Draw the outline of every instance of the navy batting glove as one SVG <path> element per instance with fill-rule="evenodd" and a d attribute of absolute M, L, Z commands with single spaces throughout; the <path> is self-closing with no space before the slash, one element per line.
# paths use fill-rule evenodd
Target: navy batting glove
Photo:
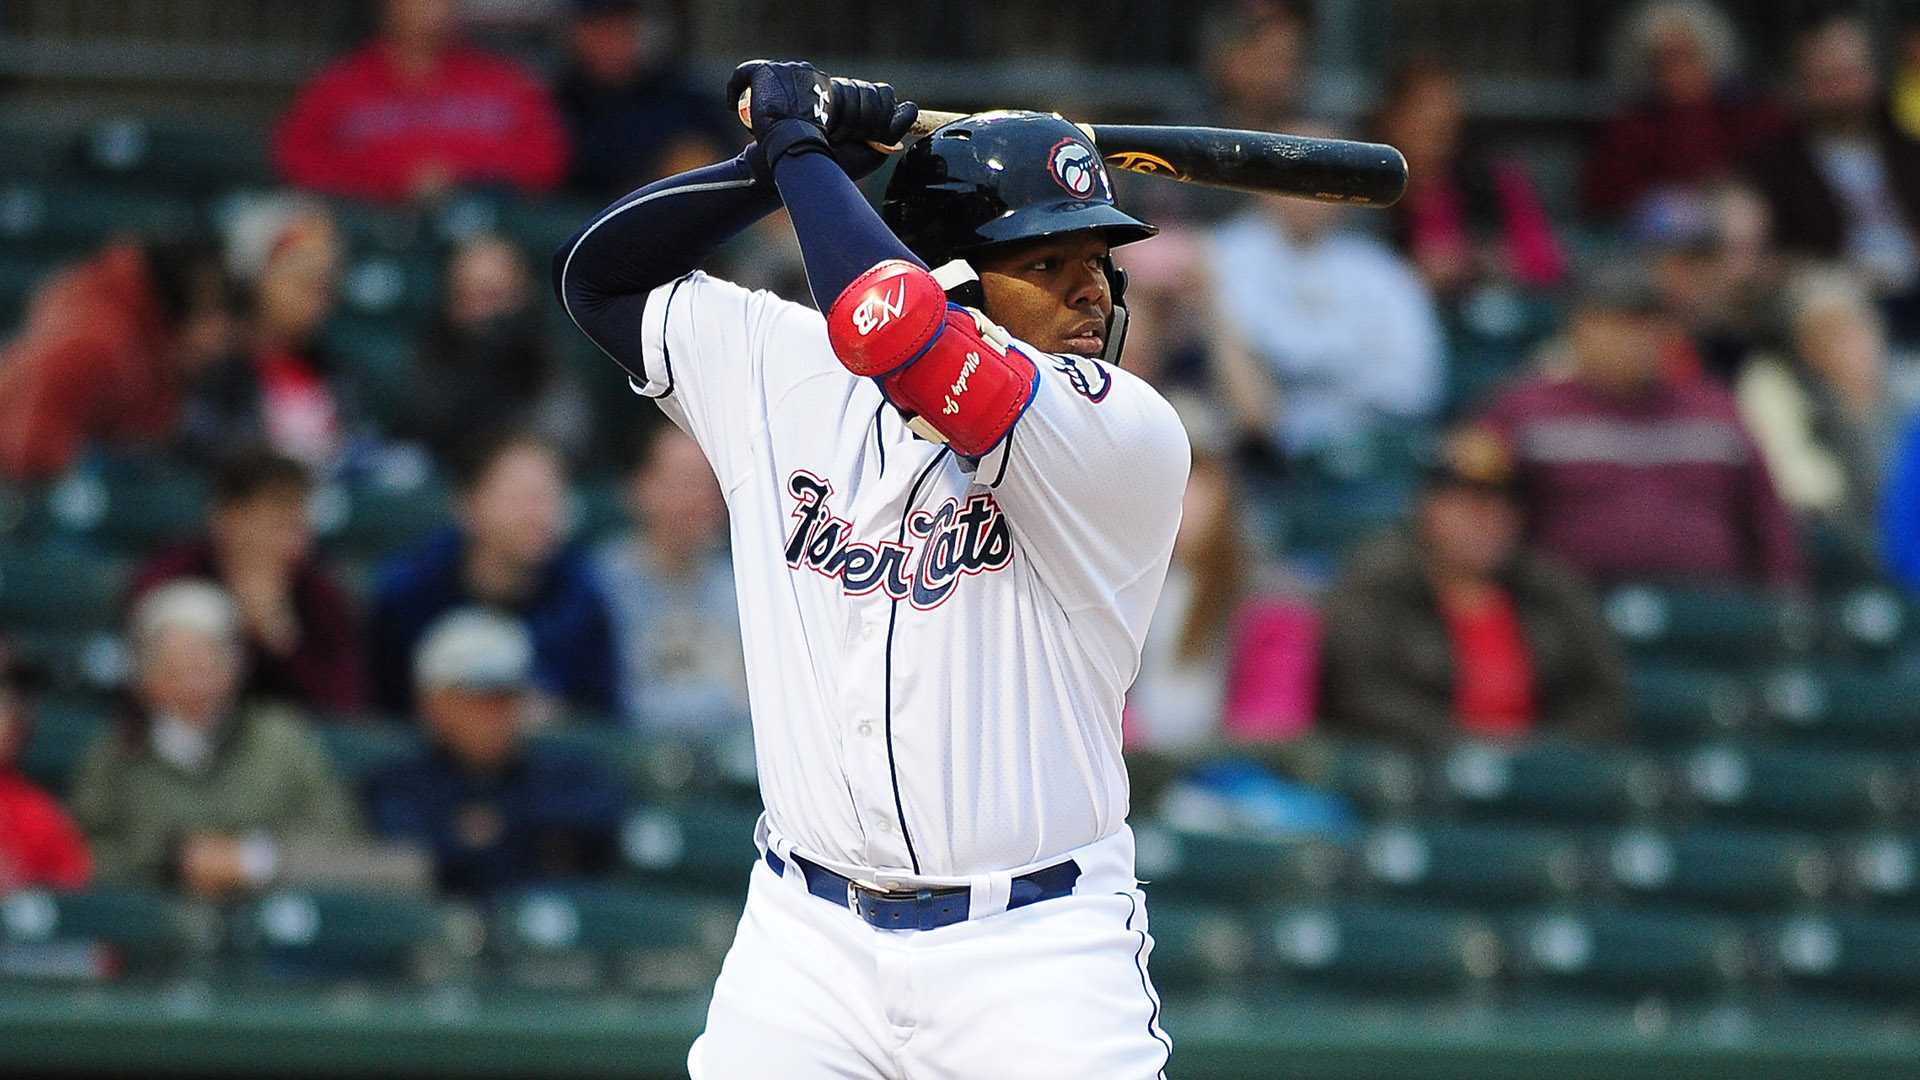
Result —
<path fill-rule="evenodd" d="M 751 95 L 741 115 L 748 124 L 769 168 L 790 152 L 828 149 L 827 130 L 831 123 L 834 96 L 831 79 L 807 63 L 754 60 L 738 65 L 728 82 L 727 97 L 737 110 L 743 91 Z"/>
<path fill-rule="evenodd" d="M 869 145 L 897 146 L 917 118 L 917 105 L 911 102 L 897 102 L 895 90 L 888 84 L 836 77 L 831 80 L 834 99 L 827 134 L 834 158 L 851 179 L 860 180 L 877 170 L 888 154 Z"/>

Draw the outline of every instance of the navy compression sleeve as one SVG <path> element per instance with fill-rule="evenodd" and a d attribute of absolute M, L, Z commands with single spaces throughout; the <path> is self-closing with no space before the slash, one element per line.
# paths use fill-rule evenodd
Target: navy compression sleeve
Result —
<path fill-rule="evenodd" d="M 874 265 L 888 259 L 900 259 L 924 266 L 890 231 L 852 181 L 826 152 L 798 152 L 785 155 L 774 166 L 774 179 L 791 218 L 802 254 L 815 304 L 824 313 L 853 280 Z"/>
<path fill-rule="evenodd" d="M 757 178 L 744 153 L 735 159 L 683 173 L 640 188 L 602 211 L 556 251 L 552 261 L 552 288 L 570 319 L 606 353 L 637 377 L 642 370 L 641 317 L 647 297 L 654 289 L 690 271 L 726 241 L 781 205 L 773 183 Z"/>

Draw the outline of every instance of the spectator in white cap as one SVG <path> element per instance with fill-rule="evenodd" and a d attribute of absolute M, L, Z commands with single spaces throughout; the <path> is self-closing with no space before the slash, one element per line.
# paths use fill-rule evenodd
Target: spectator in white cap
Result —
<path fill-rule="evenodd" d="M 245 666 L 239 612 L 228 592 L 206 580 L 182 579 L 154 587 L 136 602 L 128 628 L 134 655 L 133 705 L 118 730 L 103 735 L 86 756 L 75 783 L 71 807 L 92 848 L 100 880 L 173 884 L 212 900 L 281 883 L 418 887 L 424 883 L 424 862 L 411 851 L 374 847 L 362 838 L 358 814 L 322 743 L 300 715 L 281 706 L 239 701 Z"/>
<path fill-rule="evenodd" d="M 369 790 L 369 804 L 377 827 L 388 837 L 420 845 L 433 853 L 438 881 L 448 891 L 483 898 L 514 887 L 593 875 L 612 867 L 624 801 L 617 778 L 593 758 L 525 740 L 526 724 L 534 705 L 534 644 L 518 619 L 484 608 L 466 607 L 445 614 L 428 628 L 413 657 L 416 707 L 429 747 L 415 758 L 398 762 L 376 777 Z"/>

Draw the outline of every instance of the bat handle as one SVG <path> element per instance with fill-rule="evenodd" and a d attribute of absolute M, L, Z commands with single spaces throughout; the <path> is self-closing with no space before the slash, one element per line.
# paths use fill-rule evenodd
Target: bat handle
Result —
<path fill-rule="evenodd" d="M 751 130 L 751 86 L 743 89 L 736 104 L 737 115 L 743 126 Z M 902 143 L 884 144 L 870 140 L 866 144 L 878 152 L 891 155 L 902 151 L 904 147 Z"/>

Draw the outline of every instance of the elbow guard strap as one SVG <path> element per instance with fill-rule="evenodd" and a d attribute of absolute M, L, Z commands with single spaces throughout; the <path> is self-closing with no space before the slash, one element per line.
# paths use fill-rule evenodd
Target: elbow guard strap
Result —
<path fill-rule="evenodd" d="M 1020 351 L 1010 348 L 1006 333 L 974 311 L 951 304 L 929 271 L 905 260 L 889 260 L 873 266 L 849 285 L 831 305 L 827 317 L 830 344 L 839 360 L 854 374 L 875 378 L 888 400 L 912 415 L 916 432 L 930 430 L 961 454 L 972 457 L 984 455 L 1005 437 L 1032 399 L 1040 378 L 1037 366 Z"/>

